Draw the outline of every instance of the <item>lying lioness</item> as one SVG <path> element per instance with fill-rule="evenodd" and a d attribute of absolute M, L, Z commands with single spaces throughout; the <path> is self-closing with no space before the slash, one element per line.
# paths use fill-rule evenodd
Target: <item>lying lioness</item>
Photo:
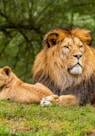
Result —
<path fill-rule="evenodd" d="M 12 71 L 10 67 L 6 66 L 2 68 L 0 68 L 0 100 L 6 99 L 11 100 L 17 102 L 33 103 L 40 103 L 40 100 L 45 97 L 53 94 L 48 88 L 43 85 L 39 83 L 34 84 L 34 85 L 26 83 L 25 83 L 18 78 Z"/>

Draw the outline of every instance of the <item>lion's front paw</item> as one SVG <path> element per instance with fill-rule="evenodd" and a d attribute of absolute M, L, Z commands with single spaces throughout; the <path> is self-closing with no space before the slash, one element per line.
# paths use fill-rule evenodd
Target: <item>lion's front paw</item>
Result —
<path fill-rule="evenodd" d="M 51 96 L 47 96 L 49 97 L 42 98 L 40 102 L 40 105 L 43 107 L 52 105 L 52 97 Z"/>

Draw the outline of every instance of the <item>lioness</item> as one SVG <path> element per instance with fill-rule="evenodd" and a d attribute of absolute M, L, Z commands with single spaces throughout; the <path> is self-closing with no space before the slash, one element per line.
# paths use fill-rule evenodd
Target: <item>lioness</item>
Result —
<path fill-rule="evenodd" d="M 26 83 L 20 80 L 12 71 L 10 67 L 6 66 L 2 68 L 0 68 L 0 100 L 6 99 L 17 102 L 34 103 L 40 103 L 40 101 L 42 98 L 53 94 L 48 88 L 43 85 L 39 83 L 37 83 L 33 85 Z"/>

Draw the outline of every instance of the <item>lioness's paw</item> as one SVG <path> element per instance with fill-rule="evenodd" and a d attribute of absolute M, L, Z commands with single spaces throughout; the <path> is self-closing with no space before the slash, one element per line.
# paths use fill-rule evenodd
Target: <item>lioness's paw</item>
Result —
<path fill-rule="evenodd" d="M 52 105 L 52 97 L 51 96 L 47 96 L 49 97 L 42 98 L 40 102 L 40 105 L 43 107 Z"/>

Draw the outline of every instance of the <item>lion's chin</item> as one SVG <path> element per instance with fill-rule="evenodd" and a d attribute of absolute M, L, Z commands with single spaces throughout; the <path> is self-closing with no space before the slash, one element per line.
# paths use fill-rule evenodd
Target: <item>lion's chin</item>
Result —
<path fill-rule="evenodd" d="M 83 70 L 81 65 L 78 64 L 74 66 L 70 68 L 69 67 L 69 72 L 74 75 L 78 75 L 82 74 L 82 70 Z"/>

